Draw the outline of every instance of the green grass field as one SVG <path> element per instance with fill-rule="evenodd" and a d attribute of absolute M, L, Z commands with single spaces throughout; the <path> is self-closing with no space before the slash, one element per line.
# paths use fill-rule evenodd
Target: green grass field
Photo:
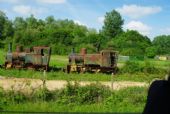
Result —
<path fill-rule="evenodd" d="M 142 112 L 146 101 L 147 92 L 148 88 L 142 88 L 136 87 L 134 88 L 128 88 L 121 90 L 112 92 L 112 95 L 111 95 L 100 102 L 91 103 L 87 103 L 83 104 L 74 102 L 72 103 L 64 103 L 66 104 L 59 103 L 54 100 L 50 101 L 33 101 L 19 102 L 21 101 L 19 100 L 24 98 L 21 96 L 16 96 L 15 98 L 15 92 L 11 94 L 12 98 L 14 99 L 18 99 L 18 102 L 8 103 L 10 104 L 5 104 L 3 103 L 7 102 L 0 99 L 0 104 L 4 105 L 0 106 L 0 110 L 4 109 L 8 111 L 22 111 L 45 112 Z M 44 79 L 44 78 L 48 80 L 65 80 L 72 81 L 70 80 L 81 81 L 111 81 L 111 74 L 93 73 L 95 74 L 87 73 L 79 73 L 81 74 L 76 73 L 72 73 L 68 74 L 61 71 L 53 71 L 47 72 L 45 77 L 43 76 L 43 72 L 31 70 L 22 70 L 12 69 L 6 70 L 2 68 L 0 70 L 0 76 L 8 77 L 27 78 Z M 164 71 L 168 70 L 170 67 L 170 61 L 160 61 L 152 59 L 147 59 L 149 60 L 141 61 L 136 61 L 138 62 L 140 66 L 144 65 L 149 61 L 150 64 L 158 69 L 164 70 L 162 71 L 164 72 L 154 73 L 139 72 L 131 73 L 118 73 L 114 75 L 113 80 L 116 81 L 130 81 L 147 82 L 149 83 L 155 79 L 164 79 L 166 74 Z M 67 56 L 52 55 L 51 57 L 50 66 L 57 68 L 62 68 L 66 66 L 68 62 Z M 1 50 L 0 51 L 0 65 L 4 64 L 5 56 L 5 52 Z M 62 102 L 67 102 L 68 99 L 72 99 L 72 95 L 68 97 L 61 98 Z M 125 64 L 125 62 L 118 62 L 118 66 L 121 70 Z M 84 93 L 80 98 L 82 97 L 83 98 Z"/>
<path fill-rule="evenodd" d="M 111 75 L 107 74 L 100 74 L 102 73 L 97 74 L 93 74 L 87 73 L 83 74 L 73 73 L 69 74 L 62 72 L 47 72 L 46 75 L 45 79 L 50 80 L 65 80 L 72 81 L 70 80 L 79 81 L 111 81 Z M 145 82 L 149 82 L 149 83 L 155 79 L 164 79 L 165 75 L 166 74 L 152 74 L 138 73 L 132 74 L 127 73 L 123 74 L 118 74 L 114 75 L 113 80 L 116 81 L 134 81 Z M 0 75 L 6 77 L 10 77 L 25 78 L 44 79 L 43 72 L 28 70 L 18 70 L 12 69 L 10 70 L 0 69 Z"/>
<path fill-rule="evenodd" d="M 82 73 L 78 74 L 79 73 L 74 73 L 68 74 L 63 72 L 59 70 L 60 71 L 52 71 L 45 73 L 47 74 L 45 78 L 48 80 L 68 80 L 87 81 L 110 81 L 111 79 L 111 75 L 109 74 L 104 74 L 100 73 L 96 74 L 87 73 L 83 74 Z M 128 81 L 134 81 L 149 82 L 156 78 L 157 79 L 162 79 L 164 78 L 166 74 L 165 72 L 161 73 L 156 73 L 152 74 L 141 72 L 138 72 L 134 73 L 119 73 L 115 75 L 113 79 L 116 81 L 123 81 L 121 80 Z M 25 78 L 35 78 L 39 79 L 44 78 L 43 76 L 43 72 L 31 70 L 24 70 L 10 69 L 6 70 L 4 69 L 0 69 L 0 75 L 3 76 L 10 77 Z M 66 66 L 68 62 L 68 57 L 66 56 L 52 55 L 51 57 L 50 66 L 53 67 L 58 68 L 62 68 Z M 170 61 L 161 61 L 150 59 L 146 61 L 148 61 L 153 65 L 158 68 L 161 69 L 166 69 L 170 68 Z M 4 64 L 5 56 L 5 52 L 1 50 L 0 51 L 0 63 L 1 65 Z M 122 62 L 118 62 L 118 67 L 121 68 L 126 63 Z M 142 65 L 146 62 L 144 61 L 139 61 L 137 62 Z"/>

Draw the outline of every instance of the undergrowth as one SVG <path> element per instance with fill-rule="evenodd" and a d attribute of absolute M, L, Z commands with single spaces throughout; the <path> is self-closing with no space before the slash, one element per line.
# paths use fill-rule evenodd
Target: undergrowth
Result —
<path fill-rule="evenodd" d="M 8 91 L 4 91 L 3 89 L 0 89 L 0 110 L 3 111 L 28 111 L 39 112 L 48 111 L 54 112 L 58 111 L 63 112 L 78 112 L 76 111 L 83 112 L 142 112 L 146 99 L 147 89 L 143 87 L 139 87 L 127 88 L 117 91 L 111 91 L 108 87 L 104 86 L 99 83 L 89 85 L 85 86 L 79 86 L 79 83 L 75 83 L 73 84 L 68 82 L 67 87 L 60 90 L 50 91 L 45 87 L 39 90 L 34 91 L 30 94 L 26 94 L 20 91 L 16 91 L 12 90 Z"/>

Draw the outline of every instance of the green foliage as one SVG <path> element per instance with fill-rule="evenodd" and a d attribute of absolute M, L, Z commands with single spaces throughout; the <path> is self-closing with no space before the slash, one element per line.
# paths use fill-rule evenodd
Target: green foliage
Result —
<path fill-rule="evenodd" d="M 158 69 L 152 64 L 148 61 L 145 61 L 143 69 L 143 72 L 152 74 L 157 73 L 159 73 L 160 70 Z"/>
<path fill-rule="evenodd" d="M 38 45 L 50 46 L 53 48 L 52 53 L 63 55 L 68 55 L 66 54 L 70 53 L 70 49 L 74 47 L 78 47 L 78 50 L 81 46 L 82 48 L 81 44 L 88 44 L 86 47 L 90 46 L 90 48 L 97 48 L 99 43 L 100 43 L 96 30 L 92 29 L 87 29 L 87 27 L 74 23 L 72 20 L 64 19 L 66 20 L 57 20 L 52 16 L 47 17 L 45 20 L 38 19 L 36 18 L 32 15 L 30 17 L 24 18 L 20 17 L 16 17 L 14 21 L 13 22 L 9 20 L 3 12 L 0 12 L 0 25 L 2 30 L 0 30 L 3 33 L 0 33 L 0 44 L 6 44 L 4 45 L 6 46 L 0 45 L 1 47 L 0 48 L 7 47 L 7 46 L 9 42 L 13 42 L 13 46 L 15 49 L 16 45 L 22 45 L 25 47 L 40 46 Z M 89 50 L 93 52 L 94 52 L 95 49 Z"/>
<path fill-rule="evenodd" d="M 5 14 L 0 10 L 0 48 L 4 48 L 7 49 L 7 45 L 12 41 L 14 49 L 18 45 L 22 45 L 25 47 L 29 47 L 41 45 L 48 46 L 52 46 L 52 53 L 63 55 L 67 55 L 70 53 L 70 49 L 74 47 L 78 53 L 81 47 L 87 47 L 90 53 L 107 48 L 117 50 L 123 55 L 135 56 L 139 56 L 144 55 L 152 59 L 156 54 L 169 54 L 170 40 L 169 36 L 164 35 L 155 37 L 152 44 L 148 37 L 144 36 L 140 34 L 136 31 L 130 30 L 123 32 L 122 27 L 124 22 L 120 14 L 115 10 L 106 13 L 104 23 L 102 30 L 98 33 L 95 29 L 90 29 L 85 26 L 80 25 L 76 24 L 73 20 L 67 20 L 69 19 L 62 20 L 56 19 L 52 16 L 48 16 L 45 20 L 35 18 L 34 15 L 30 15 L 30 16 L 26 18 L 20 17 L 16 17 L 13 21 L 9 20 Z"/>
<path fill-rule="evenodd" d="M 110 89 L 98 83 L 85 86 L 81 87 L 78 83 L 72 84 L 70 84 L 69 81 L 66 87 L 66 88 L 60 90 L 50 91 L 45 87 L 41 88 L 43 89 L 36 90 L 34 89 L 29 91 L 32 93 L 25 93 L 21 91 L 12 90 L 6 91 L 5 91 L 2 89 L 0 89 L 0 95 L 1 99 L 0 100 L 0 104 L 2 104 L 2 106 L 12 104 L 18 104 L 28 102 L 47 102 L 54 101 L 58 103 L 59 104 L 91 104 L 101 102 L 111 94 L 111 93 Z"/>
<path fill-rule="evenodd" d="M 122 26 L 124 22 L 121 16 L 116 10 L 112 10 L 111 12 L 107 12 L 105 16 L 104 24 L 102 32 L 103 32 L 106 38 L 108 37 L 109 38 L 113 38 L 117 35 L 121 33 L 123 30 L 122 31 Z"/>
<path fill-rule="evenodd" d="M 94 84 L 92 84 L 82 87 L 80 87 L 78 83 L 75 83 L 74 85 L 70 83 L 67 84 L 69 85 L 67 85 L 65 90 L 61 92 L 61 97 L 62 99 L 58 101 L 59 103 L 66 104 L 72 103 L 83 104 L 89 104 L 103 101 L 105 97 L 108 97 L 111 93 L 111 91 L 106 87 L 98 83 Z"/>
<path fill-rule="evenodd" d="M 151 74 L 161 74 L 162 72 L 162 74 L 166 72 L 166 70 L 158 68 L 155 67 L 155 65 L 148 61 L 144 61 L 144 62 L 142 65 L 140 62 L 134 61 L 127 61 L 123 67 L 120 71 L 122 73 L 134 73 L 141 72 Z"/>
<path fill-rule="evenodd" d="M 145 107 L 146 99 L 147 89 L 136 87 L 132 87 L 134 88 L 129 88 L 121 90 L 117 92 L 113 92 L 112 96 L 110 96 L 110 97 L 106 99 L 105 103 L 105 107 L 106 107 L 111 110 L 113 111 L 111 112 L 133 112 L 131 111 L 135 112 L 139 110 L 143 110 L 144 105 Z M 126 108 L 125 108 L 122 106 L 126 106 Z M 121 107 L 123 107 L 123 108 L 119 108 Z"/>
<path fill-rule="evenodd" d="M 116 48 L 116 50 L 118 50 L 120 54 L 124 55 L 133 56 L 139 56 L 144 55 L 146 48 L 150 46 L 151 44 L 151 42 L 148 37 L 144 36 L 140 34 L 137 31 L 129 30 L 128 31 L 123 33 L 119 35 L 114 39 L 111 40 L 111 42 L 109 42 L 109 46 L 110 44 L 111 46 Z"/>
<path fill-rule="evenodd" d="M 121 72 L 126 73 L 130 73 L 141 72 L 142 71 L 142 67 L 138 62 L 132 61 L 127 61 L 124 66 L 120 71 Z"/>
<path fill-rule="evenodd" d="M 17 111 L 46 112 L 97 112 L 142 112 L 146 101 L 147 89 L 145 88 L 135 87 L 131 88 L 127 88 L 117 91 L 112 92 L 108 92 L 106 87 L 103 88 L 107 91 L 103 92 L 98 92 L 97 95 L 90 92 L 91 88 L 87 87 L 83 87 L 85 89 L 80 89 L 82 87 L 73 87 L 68 88 L 75 93 L 71 95 L 70 91 L 68 92 L 68 90 L 64 90 L 52 91 L 53 97 L 48 97 L 52 100 L 46 100 L 39 98 L 34 94 L 31 98 L 27 99 L 29 97 L 26 97 L 26 100 L 23 102 L 18 103 L 17 101 L 12 102 L 12 101 L 7 100 L 9 104 L 4 103 L 7 101 L 1 102 L 1 110 L 10 111 Z M 82 98 L 84 100 L 84 96 L 88 96 L 89 99 L 87 101 L 89 102 L 80 102 Z M 96 98 L 96 96 L 103 96 L 99 99 L 95 100 L 95 102 L 91 102 L 90 99 L 92 98 Z M 97 88 L 94 93 L 98 90 L 98 91 L 103 91 L 102 86 L 100 90 L 98 88 L 100 85 L 93 88 Z M 8 96 L 1 96 L 0 102 L 1 101 L 2 101 L 3 98 L 8 99 Z M 73 97 L 73 95 L 77 95 L 77 98 Z M 35 100 L 35 99 L 34 97 L 35 97 L 40 100 Z M 5 93 L 5 91 L 1 91 L 1 93 Z M 45 95 L 48 95 L 47 91 L 46 93 L 45 91 Z M 22 94 L 24 98 L 26 95 Z M 13 94 L 9 96 L 13 97 L 11 96 L 15 93 L 10 93 Z M 67 92 L 64 93 L 63 91 L 67 91 Z M 74 100 L 78 100 L 79 101 L 74 101 Z M 92 95 L 93 97 L 89 96 Z M 107 94 L 102 94 L 105 93 Z M 88 95 L 83 95 L 86 94 Z M 105 99 L 100 99 L 103 98 Z"/>
<path fill-rule="evenodd" d="M 54 112 L 58 111 L 63 112 L 113 112 L 141 112 L 143 109 L 146 99 L 146 94 L 147 89 L 145 88 L 133 87 L 135 88 L 128 88 L 117 91 L 111 92 L 110 89 L 97 83 L 86 86 L 81 86 L 77 83 L 74 84 L 68 83 L 68 85 L 64 88 L 60 90 L 50 91 L 45 88 L 43 88 L 39 90 L 34 90 L 29 94 L 24 93 L 20 91 L 11 90 L 9 91 L 5 91 L 2 89 L 0 89 L 0 98 L 1 96 L 0 103 L 0 110 L 9 111 L 22 111 L 41 112 L 48 112 L 46 111 Z"/>
<path fill-rule="evenodd" d="M 53 54 L 56 53 L 60 55 L 67 55 L 70 51 L 71 53 L 71 46 L 66 47 L 64 44 L 58 43 L 60 44 L 54 45 L 52 45 L 51 48 L 52 48 L 52 52 Z M 62 48 L 61 49 L 61 47 L 62 47 Z"/>
<path fill-rule="evenodd" d="M 167 35 L 161 35 L 163 36 L 158 36 L 154 38 L 153 43 L 153 47 L 154 45 L 157 49 L 157 53 L 155 53 L 159 55 L 170 54 L 170 35 L 165 36 Z"/>
<path fill-rule="evenodd" d="M 0 12 L 0 47 L 1 49 L 4 45 L 4 40 L 9 38 L 13 36 L 13 33 L 12 22 L 8 20 L 8 19 L 5 13 L 1 11 Z"/>
<path fill-rule="evenodd" d="M 145 52 L 146 50 L 146 56 L 149 58 L 154 58 L 156 56 L 157 52 L 157 47 L 153 46 L 146 48 Z"/>

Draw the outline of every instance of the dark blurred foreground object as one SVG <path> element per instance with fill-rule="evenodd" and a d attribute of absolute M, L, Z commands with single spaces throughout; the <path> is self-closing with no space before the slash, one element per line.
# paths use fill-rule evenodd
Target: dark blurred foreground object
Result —
<path fill-rule="evenodd" d="M 164 80 L 154 81 L 151 85 L 149 89 L 147 100 L 147 101 L 143 114 L 170 114 L 170 76 L 168 80 Z"/>

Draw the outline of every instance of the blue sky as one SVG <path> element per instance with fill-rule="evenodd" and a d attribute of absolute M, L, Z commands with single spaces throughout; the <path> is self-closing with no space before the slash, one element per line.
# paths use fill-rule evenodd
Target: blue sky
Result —
<path fill-rule="evenodd" d="M 79 24 L 86 25 L 87 27 L 94 28 L 98 30 L 102 28 L 105 13 L 111 11 L 112 9 L 116 9 L 122 16 L 124 20 L 124 27 L 123 25 L 124 30 L 130 29 L 133 30 L 138 30 L 141 34 L 149 36 L 152 40 L 155 36 L 163 34 L 170 34 L 170 7 L 169 0 L 0 0 L 0 10 L 4 11 L 9 19 L 13 20 L 16 16 L 21 16 L 25 18 L 31 15 L 31 14 L 35 14 L 33 15 L 38 18 L 44 19 L 48 16 L 53 16 L 57 19 L 71 19 L 75 21 L 75 22 Z"/>

